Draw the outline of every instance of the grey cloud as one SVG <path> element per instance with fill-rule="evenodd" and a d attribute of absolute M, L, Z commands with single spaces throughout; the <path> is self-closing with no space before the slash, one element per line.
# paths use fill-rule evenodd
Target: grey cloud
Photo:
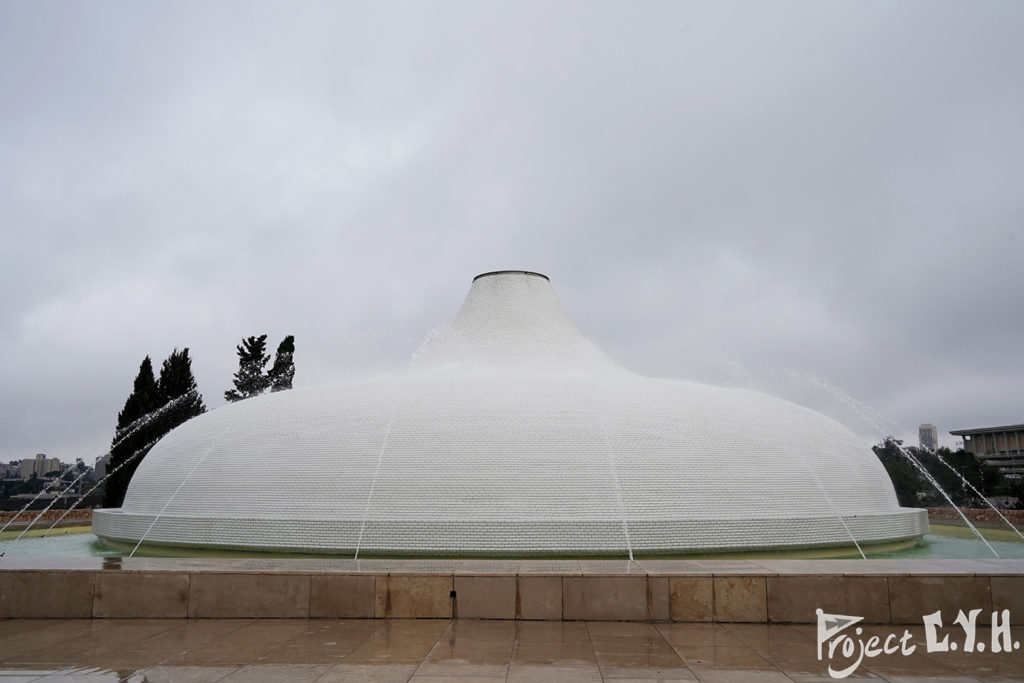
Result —
<path fill-rule="evenodd" d="M 141 357 L 163 358 L 175 346 L 191 347 L 201 389 L 215 406 L 234 372 L 234 346 L 244 334 L 297 335 L 300 386 L 400 362 L 428 330 L 450 319 L 476 272 L 511 267 L 545 271 L 580 327 L 627 366 L 651 374 L 755 385 L 833 414 L 869 440 L 876 432 L 813 378 L 823 378 L 908 430 L 925 421 L 947 429 L 1022 420 L 1016 388 L 1024 368 L 1019 352 L 1024 214 L 1018 183 L 1024 175 L 1024 87 L 1018 76 L 1024 9 L 1017 2 L 652 3 L 639 8 L 613 3 L 380 3 L 364 7 L 333 3 L 179 3 L 157 6 L 115 2 L 93 5 L 35 3 L 0 7 L 0 208 L 3 235 L 0 292 L 3 459 L 47 449 L 59 458 L 104 445 Z"/>

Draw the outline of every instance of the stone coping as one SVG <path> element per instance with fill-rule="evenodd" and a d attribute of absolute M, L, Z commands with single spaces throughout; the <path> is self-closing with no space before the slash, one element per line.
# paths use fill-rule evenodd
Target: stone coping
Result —
<path fill-rule="evenodd" d="M 10 556 L 0 558 L 0 571 L 111 571 L 314 574 L 325 573 L 360 574 L 513 575 L 598 576 L 648 576 L 823 575 L 848 576 L 871 575 L 958 575 L 1009 576 L 1024 575 L 1024 559 L 852 559 L 650 560 L 590 560 L 372 559 L 358 560 L 339 558 L 183 558 L 56 557 Z"/>
<path fill-rule="evenodd" d="M 993 610 L 1009 609 L 1013 623 L 1024 623 L 1024 560 L 906 560 L 564 561 L 335 560 L 115 558 L 0 558 L 0 618 L 451 618 L 541 620 L 814 623 L 818 607 L 828 613 L 861 616 L 867 624 L 920 624 L 923 616 L 940 609 L 950 622 L 960 610 L 982 609 L 980 623 L 987 623 Z"/>

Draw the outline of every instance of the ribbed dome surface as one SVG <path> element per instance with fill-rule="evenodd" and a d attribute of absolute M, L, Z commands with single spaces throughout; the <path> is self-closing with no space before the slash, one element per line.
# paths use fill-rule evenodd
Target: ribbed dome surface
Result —
<path fill-rule="evenodd" d="M 520 270 L 479 275 L 452 325 L 423 344 L 407 367 L 369 381 L 277 393 L 230 404 L 187 422 L 159 442 L 136 471 L 121 509 L 96 512 L 93 530 L 103 538 L 156 544 L 379 555 L 579 555 L 671 554 L 697 551 L 844 545 L 911 538 L 928 530 L 923 511 L 899 508 L 892 486 L 877 458 L 841 425 L 813 411 L 753 392 L 642 377 L 615 366 L 577 330 L 558 303 L 547 277 Z"/>

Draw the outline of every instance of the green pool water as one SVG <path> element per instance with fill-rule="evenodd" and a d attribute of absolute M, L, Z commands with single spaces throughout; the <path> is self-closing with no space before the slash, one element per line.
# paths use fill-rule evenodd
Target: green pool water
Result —
<path fill-rule="evenodd" d="M 868 551 L 868 557 L 883 559 L 982 559 L 994 557 L 991 551 L 967 529 L 959 527 L 933 525 L 931 533 L 927 534 L 915 545 L 891 551 Z M 109 547 L 91 533 L 72 533 L 58 536 L 0 540 L 0 552 L 10 557 L 126 557 L 131 549 Z M 1024 558 L 1024 543 L 1009 529 L 984 530 L 989 543 L 1001 558 Z M 152 557 L 169 555 L 192 557 L 304 557 L 300 555 L 271 555 L 264 553 L 245 553 L 225 551 L 181 550 L 171 553 L 163 552 L 159 549 L 142 548 L 136 555 Z M 852 548 L 850 553 L 831 551 L 826 556 L 847 558 L 860 556 Z M 814 557 L 814 552 L 803 551 L 800 557 Z M 702 559 L 707 556 L 689 555 L 683 559 Z M 746 553 L 743 558 L 754 558 L 758 555 Z M 767 554 L 763 557 L 779 557 L 779 554 Z M 325 557 L 316 555 L 305 555 L 305 557 Z M 716 554 L 715 558 L 722 558 L 723 554 Z"/>

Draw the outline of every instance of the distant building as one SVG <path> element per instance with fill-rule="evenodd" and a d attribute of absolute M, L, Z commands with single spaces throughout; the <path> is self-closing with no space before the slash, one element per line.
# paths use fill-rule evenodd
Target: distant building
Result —
<path fill-rule="evenodd" d="M 965 451 L 972 454 L 984 464 L 996 467 L 1008 478 L 1017 479 L 1024 477 L 1024 424 L 951 431 L 952 435 L 962 437 Z"/>
<path fill-rule="evenodd" d="M 102 479 L 107 475 L 107 468 L 109 465 L 110 459 L 110 455 L 109 453 L 97 458 L 94 467 L 94 475 L 97 480 Z"/>
<path fill-rule="evenodd" d="M 41 479 L 47 472 L 58 471 L 62 468 L 59 458 L 47 458 L 45 454 L 38 454 L 32 459 L 22 459 L 20 462 L 20 475 L 22 480 L 28 480 L 35 476 Z"/>
<path fill-rule="evenodd" d="M 921 424 L 919 427 L 919 447 L 933 452 L 938 446 L 938 431 L 934 424 Z"/>

